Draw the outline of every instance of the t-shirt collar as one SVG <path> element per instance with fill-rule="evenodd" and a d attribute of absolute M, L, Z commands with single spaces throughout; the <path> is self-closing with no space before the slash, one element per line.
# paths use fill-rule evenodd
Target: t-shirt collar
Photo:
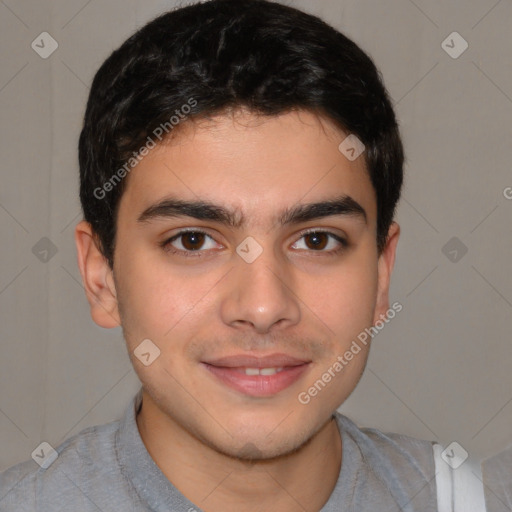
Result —
<path fill-rule="evenodd" d="M 142 386 L 134 398 L 126 409 L 116 436 L 116 453 L 122 473 L 127 478 L 142 501 L 148 505 L 153 512 L 167 512 L 171 510 L 202 512 L 200 508 L 183 496 L 167 478 L 156 464 L 145 447 L 139 432 L 136 421 L 136 416 L 142 404 Z M 357 476 L 353 471 L 351 475 L 346 468 L 357 468 L 357 460 L 356 456 L 358 448 L 355 442 L 342 428 L 342 416 L 337 412 L 335 416 L 342 439 L 342 467 L 336 485 L 329 499 L 320 512 L 340 512 L 340 505 L 352 494 Z"/>

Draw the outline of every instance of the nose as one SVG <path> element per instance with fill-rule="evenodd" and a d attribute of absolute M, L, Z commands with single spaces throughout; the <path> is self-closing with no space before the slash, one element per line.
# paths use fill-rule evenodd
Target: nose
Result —
<path fill-rule="evenodd" d="M 266 333 L 273 329 L 284 328 L 297 324 L 300 319 L 299 300 L 295 292 L 290 272 L 285 269 L 286 262 L 279 263 L 268 251 L 264 251 L 254 262 L 248 263 L 240 258 L 236 262 L 235 267 L 229 274 L 225 284 L 225 294 L 221 307 L 221 315 L 225 324 L 234 327 L 252 329 L 259 333 Z"/>

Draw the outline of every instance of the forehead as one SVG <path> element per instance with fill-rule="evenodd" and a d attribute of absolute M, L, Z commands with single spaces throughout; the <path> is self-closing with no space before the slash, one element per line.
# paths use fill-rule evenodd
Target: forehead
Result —
<path fill-rule="evenodd" d="M 208 120 L 196 121 L 184 121 L 174 137 L 149 152 L 130 172 L 119 210 L 136 215 L 169 196 L 197 201 L 201 200 L 229 207 L 245 218 L 250 216 L 253 221 L 275 221 L 276 213 L 300 203 L 309 203 L 346 195 L 363 205 L 370 224 L 376 215 L 376 197 L 362 156 L 353 161 L 348 160 L 339 150 L 339 145 L 348 135 L 326 118 L 304 111 L 286 113 L 278 116 L 265 117 L 244 111 L 231 115 L 221 115 Z"/>

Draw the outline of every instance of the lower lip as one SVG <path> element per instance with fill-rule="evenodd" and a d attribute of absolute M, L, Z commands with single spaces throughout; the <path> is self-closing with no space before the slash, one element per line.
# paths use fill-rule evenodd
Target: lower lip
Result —
<path fill-rule="evenodd" d="M 295 383 L 309 367 L 309 363 L 291 367 L 286 367 L 281 371 L 272 375 L 258 375 L 250 376 L 235 369 L 224 367 L 217 367 L 206 363 L 202 363 L 207 369 L 221 381 L 228 386 L 246 395 L 257 397 L 267 397 L 278 393 Z"/>

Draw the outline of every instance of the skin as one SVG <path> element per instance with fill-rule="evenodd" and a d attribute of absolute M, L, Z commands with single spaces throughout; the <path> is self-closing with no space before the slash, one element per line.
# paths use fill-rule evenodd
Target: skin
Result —
<path fill-rule="evenodd" d="M 136 422 L 146 448 L 167 478 L 189 499 L 207 512 L 272 510 L 280 512 L 317 511 L 326 503 L 338 479 L 342 458 L 341 438 L 332 415 L 357 385 L 367 362 L 369 343 L 305 406 L 298 401 L 298 394 L 309 389 L 365 329 L 383 317 L 389 308 L 388 291 L 400 229 L 395 222 L 390 226 L 387 245 L 379 257 L 376 244 L 376 196 L 367 173 L 363 155 L 351 163 L 337 148 L 346 135 L 327 119 L 305 111 L 264 118 L 243 110 L 233 115 L 223 114 L 208 122 L 184 122 L 173 139 L 151 151 L 131 172 L 119 208 L 113 270 L 99 251 L 89 224 L 80 221 L 75 230 L 78 262 L 95 323 L 107 329 L 121 325 L 134 368 L 144 387 L 143 405 Z M 202 360 L 242 353 L 256 355 L 283 353 L 311 361 L 305 373 L 291 386 L 269 397 L 252 397 L 227 387 L 201 365 Z M 247 218 L 246 226 L 238 228 L 188 217 L 160 218 L 143 223 L 136 220 L 145 209 L 170 195 L 185 200 L 206 200 L 236 210 Z M 331 199 L 345 193 L 364 207 L 368 219 L 340 214 L 284 227 L 273 221 L 280 212 L 296 205 Z M 190 257 L 164 250 L 159 244 L 185 228 L 198 228 L 211 235 L 195 246 L 182 237 L 171 243 L 176 251 L 199 247 Z M 146 367 L 132 354 L 143 339 L 150 339 L 161 351 L 159 358 Z M 235 250 L 248 237 L 253 237 L 264 250 L 250 265 Z M 301 231 L 308 227 L 345 237 L 350 245 L 345 250 L 334 238 L 322 237 L 320 250 Z M 337 255 L 327 253 L 342 248 Z"/>

